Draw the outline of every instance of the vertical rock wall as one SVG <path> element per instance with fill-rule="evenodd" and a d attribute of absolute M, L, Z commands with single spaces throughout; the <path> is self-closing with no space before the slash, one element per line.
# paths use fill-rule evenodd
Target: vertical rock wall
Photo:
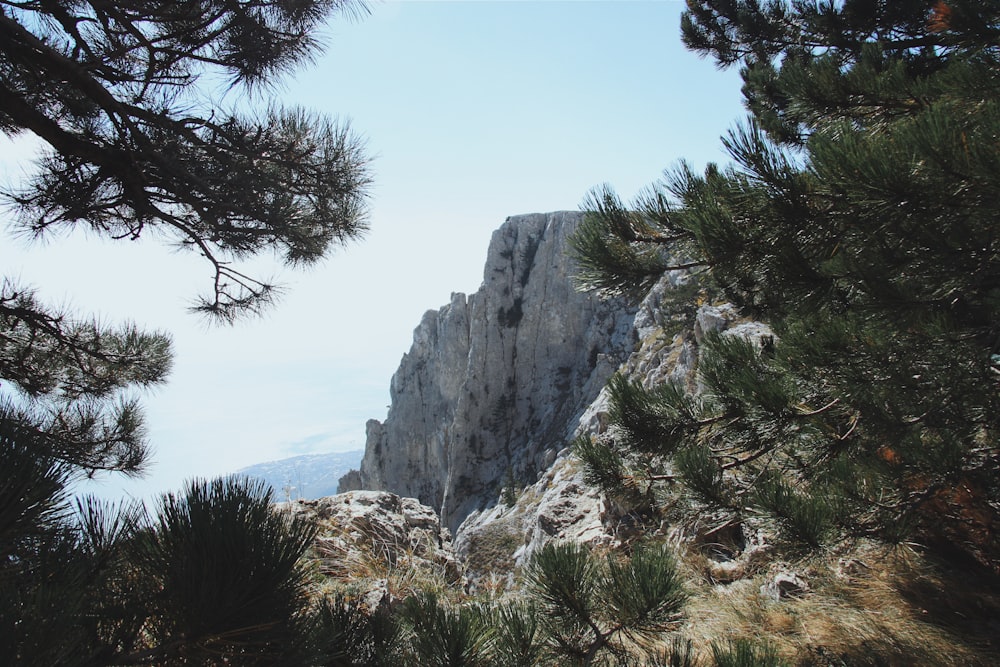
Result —
<path fill-rule="evenodd" d="M 533 482 L 567 443 L 584 411 L 635 345 L 634 310 L 619 302 L 605 302 L 574 289 L 566 239 L 583 217 L 579 212 L 559 212 L 510 217 L 492 236 L 481 288 L 473 295 L 454 294 L 449 305 L 426 313 L 415 331 L 413 344 L 391 381 L 391 405 L 385 422 L 368 421 L 366 450 L 360 472 L 361 487 L 415 497 L 440 511 L 444 523 L 454 530 L 466 515 L 495 501 L 503 484 L 512 481 L 518 486 Z"/>

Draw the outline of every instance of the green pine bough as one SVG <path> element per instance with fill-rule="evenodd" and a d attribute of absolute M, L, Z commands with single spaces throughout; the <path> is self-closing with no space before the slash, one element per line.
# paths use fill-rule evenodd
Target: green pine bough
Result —
<path fill-rule="evenodd" d="M 704 389 L 697 397 L 671 386 L 644 388 L 623 378 L 612 383 L 614 428 L 597 443 L 578 445 L 592 482 L 623 497 L 654 498 L 654 487 L 686 488 L 696 510 L 769 521 L 785 537 L 813 549 L 855 537 L 917 543 L 1000 570 L 1000 441 L 1000 248 L 995 230 L 1000 210 L 1000 9 L 993 1 L 796 3 L 690 1 L 681 26 L 686 46 L 742 73 L 749 117 L 722 140 L 734 162 L 697 173 L 683 162 L 635 201 L 625 204 L 607 187 L 591 194 L 586 222 L 572 241 L 583 286 L 608 294 L 641 294 L 671 268 L 707 270 L 720 294 L 747 315 L 768 322 L 777 336 L 762 346 L 728 337 L 710 337 L 701 350 L 698 376 Z"/>

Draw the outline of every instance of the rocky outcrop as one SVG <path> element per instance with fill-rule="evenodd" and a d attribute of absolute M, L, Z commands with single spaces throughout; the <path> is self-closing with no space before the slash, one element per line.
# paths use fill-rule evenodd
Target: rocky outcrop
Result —
<path fill-rule="evenodd" d="M 583 218 L 580 212 L 512 216 L 492 237 L 482 286 L 474 295 L 453 294 L 449 305 L 426 313 L 415 331 L 413 343 L 390 382 L 391 404 L 385 422 L 368 421 L 365 453 L 360 470 L 360 486 L 414 497 L 439 510 L 443 523 L 453 529 L 471 513 L 494 503 L 503 484 L 520 488 L 535 482 L 552 464 L 578 428 L 580 418 L 613 373 L 633 349 L 635 311 L 621 302 L 604 301 L 574 288 L 567 238 Z"/>
<path fill-rule="evenodd" d="M 746 321 L 731 304 L 713 303 L 698 279 L 682 271 L 668 272 L 637 306 L 606 300 L 575 290 L 566 240 L 583 216 L 566 212 L 512 217 L 493 235 L 482 288 L 470 297 L 455 293 L 447 306 L 425 314 L 391 383 L 391 404 L 386 422 L 368 421 L 367 445 L 359 474 L 345 477 L 342 488 L 386 489 L 433 506 L 456 536 L 456 547 L 472 578 L 523 564 L 543 543 L 556 538 L 612 547 L 628 529 L 621 514 L 584 481 L 581 467 L 566 446 L 578 435 L 603 433 L 609 425 L 607 381 L 616 370 L 649 387 L 671 380 L 698 392 L 697 370 L 700 345 L 709 333 L 744 336 L 762 345 L 772 334 L 764 324 Z"/>
<path fill-rule="evenodd" d="M 506 579 L 512 586 L 516 569 L 528 562 L 535 551 L 550 541 L 569 541 L 595 546 L 612 546 L 617 542 L 608 523 L 608 506 L 600 492 L 585 483 L 578 461 L 566 449 L 536 483 L 518 491 L 514 503 L 499 502 L 484 510 L 472 512 L 458 529 L 455 540 L 456 555 L 465 567 L 465 574 L 471 586 L 476 587 L 484 580 L 495 577 Z"/>
<path fill-rule="evenodd" d="M 572 301 L 571 316 L 557 299 L 549 307 L 564 331 L 546 329 L 536 291 L 547 267 L 511 249 L 534 245 L 541 234 L 535 253 L 563 232 L 550 227 L 559 216 L 524 216 L 496 234 L 484 288 L 468 299 L 456 294 L 449 305 L 425 316 L 392 384 L 393 403 L 385 423 L 371 421 L 363 471 L 345 476 L 342 486 L 376 482 L 432 499 L 455 527 L 454 549 L 431 508 L 389 493 L 357 492 L 300 505 L 322 519 L 323 530 L 313 550 L 321 572 L 335 580 L 334 588 L 373 611 L 391 608 L 414 593 L 447 590 L 485 593 L 479 600 L 517 599 L 523 590 L 519 570 L 549 541 L 569 541 L 598 547 L 598 553 L 627 554 L 633 542 L 646 539 L 675 546 L 690 601 L 664 641 L 701 648 L 696 661 L 711 661 L 715 646 L 733 638 L 752 638 L 805 665 L 830 655 L 843 664 L 902 661 L 908 664 L 995 664 L 996 623 L 982 622 L 997 605 L 992 587 L 970 588 L 966 568 L 940 569 L 912 549 L 887 560 L 885 545 L 862 540 L 838 547 L 829 560 L 816 553 L 807 558 L 775 541 L 770 523 L 703 513 L 695 517 L 674 511 L 685 499 L 680 488 L 665 486 L 657 500 L 663 512 L 648 512 L 623 497 L 607 498 L 586 482 L 582 463 L 564 445 L 576 435 L 606 433 L 610 427 L 608 390 L 602 387 L 613 369 L 649 388 L 671 380 L 695 392 L 702 388 L 697 374 L 704 342 L 714 335 L 744 338 L 763 348 L 775 343 L 775 334 L 764 324 L 747 320 L 733 306 L 719 302 L 710 283 L 679 272 L 664 276 L 634 312 L 615 304 Z M 530 289 L 516 278 L 526 265 L 531 266 Z M 566 271 L 553 256 L 554 274 Z M 579 384 L 562 387 L 563 374 Z M 940 610 L 941 590 L 951 593 Z"/>
<path fill-rule="evenodd" d="M 356 583 L 364 581 L 375 591 L 385 587 L 378 581 L 387 579 L 393 571 L 418 572 L 455 584 L 461 577 L 461 568 L 455 557 L 449 532 L 442 527 L 435 511 L 413 499 L 385 492 L 354 491 L 314 500 L 299 500 L 287 504 L 291 511 L 304 514 L 318 523 L 319 533 L 315 539 L 311 552 L 321 574 L 336 581 Z"/>
<path fill-rule="evenodd" d="M 339 478 L 337 487 L 338 493 L 342 493 L 362 490 L 360 471 L 355 469 L 349 471 L 341 477 Z"/>
<path fill-rule="evenodd" d="M 471 513 L 455 532 L 455 549 L 471 585 L 476 586 L 492 577 L 505 577 L 530 560 L 531 555 L 549 541 L 571 541 L 594 546 L 615 548 L 620 542 L 634 538 L 637 531 L 662 531 L 666 527 L 634 525 L 636 518 L 622 512 L 585 481 L 581 464 L 569 450 L 562 450 L 551 467 L 534 484 L 518 490 L 514 501 Z M 696 389 L 700 343 L 706 334 L 714 332 L 724 336 L 741 336 L 757 343 L 773 335 L 766 325 L 744 319 L 733 306 L 726 304 L 697 306 L 691 301 L 689 276 L 679 272 L 665 276 L 642 301 L 634 318 L 634 329 L 637 340 L 632 353 L 617 370 L 648 387 L 671 381 Z M 604 433 L 608 426 L 609 395 L 605 387 L 574 423 L 575 435 Z M 758 546 L 746 550 L 746 557 L 732 564 L 744 567 L 751 557 L 764 552 Z"/>

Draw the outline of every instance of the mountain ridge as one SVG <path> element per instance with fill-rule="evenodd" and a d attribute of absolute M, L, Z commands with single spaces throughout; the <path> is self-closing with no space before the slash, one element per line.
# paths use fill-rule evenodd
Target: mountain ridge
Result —
<path fill-rule="evenodd" d="M 274 497 L 279 500 L 306 499 L 316 499 L 337 494 L 337 480 L 350 470 L 358 466 L 364 451 L 359 449 L 350 451 L 300 455 L 251 465 L 236 471 L 236 475 L 258 478 L 264 480 L 274 491 Z"/>

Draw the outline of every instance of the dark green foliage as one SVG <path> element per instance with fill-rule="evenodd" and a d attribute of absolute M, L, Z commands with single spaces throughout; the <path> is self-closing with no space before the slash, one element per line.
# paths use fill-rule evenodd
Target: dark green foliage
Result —
<path fill-rule="evenodd" d="M 513 507 L 517 501 L 518 486 L 513 471 L 513 467 L 509 465 L 506 472 L 501 490 L 501 501 L 508 507 Z"/>
<path fill-rule="evenodd" d="M 46 665 L 99 665 L 142 662 L 166 664 L 216 664 L 221 657 L 244 664 L 305 664 L 311 659 L 313 624 L 306 611 L 306 575 L 299 560 L 315 533 L 315 526 L 277 511 L 262 486 L 226 478 L 212 482 L 191 482 L 183 496 L 165 496 L 156 519 L 150 522 L 140 504 L 113 505 L 90 499 L 78 500 L 75 513 L 61 496 L 62 486 L 49 484 L 50 495 L 36 502 L 4 502 L 4 549 L 0 563 L 0 660 L 5 664 Z M 7 442 L 4 457 L 12 468 L 43 482 L 52 470 L 26 467 L 17 458 L 37 463 L 39 459 Z"/>
<path fill-rule="evenodd" d="M 37 441 L 41 436 L 15 418 L 8 406 L 0 405 L 0 468 L 4 473 L 0 478 L 0 552 L 5 562 L 38 539 L 43 539 L 48 531 L 59 525 L 67 512 L 65 487 L 69 473 L 66 467 L 50 456 L 39 456 Z"/>
<path fill-rule="evenodd" d="M 724 336 L 713 333 L 705 337 L 704 345 L 710 352 L 699 366 L 699 375 L 705 384 L 710 397 L 728 417 L 746 416 L 750 410 L 763 412 L 762 417 L 769 418 L 780 417 L 792 410 L 793 398 L 786 384 L 787 378 L 776 372 L 770 365 L 771 349 L 758 349 L 754 343 L 742 337 Z"/>
<path fill-rule="evenodd" d="M 439 601 L 435 595 L 427 593 L 411 597 L 406 600 L 402 615 L 411 631 L 409 644 L 416 664 L 432 667 L 474 667 L 488 664 L 487 657 L 490 630 L 486 622 L 485 611 L 475 606 L 448 607 Z"/>
<path fill-rule="evenodd" d="M 715 667 L 784 667 L 787 663 L 780 658 L 775 648 L 771 645 L 744 638 L 721 642 L 712 642 L 711 647 Z"/>
<path fill-rule="evenodd" d="M 604 294 L 640 296 L 649 290 L 665 271 L 688 269 L 705 265 L 700 262 L 690 262 L 674 258 L 679 247 L 673 247 L 670 253 L 663 245 L 682 241 L 682 237 L 663 236 L 662 231 L 649 226 L 645 216 L 625 208 L 615 194 L 608 189 L 592 191 L 584 206 L 590 213 L 569 240 L 572 255 L 577 263 L 576 281 L 582 290 L 599 290 Z M 658 198 L 648 203 L 654 207 L 663 204 Z M 647 243 L 651 239 L 657 239 L 658 244 Z M 608 234 L 609 227 L 614 231 Z"/>
<path fill-rule="evenodd" d="M 714 57 L 721 67 L 741 64 L 747 107 L 776 140 L 799 142 L 819 124 L 830 119 L 868 124 L 887 123 L 925 103 L 920 86 L 924 79 L 945 70 L 954 61 L 981 52 L 983 46 L 998 44 L 1000 12 L 994 3 L 972 0 L 955 0 L 936 4 L 927 0 L 903 0 L 891 2 L 852 0 L 841 3 L 796 3 L 751 0 L 727 1 L 703 0 L 689 3 L 682 20 L 682 35 L 689 49 Z"/>
<path fill-rule="evenodd" d="M 6 562 L 0 580 L 0 660 L 5 664 L 43 667 L 49 665 L 102 665 L 98 657 L 104 653 L 100 642 L 90 636 L 94 625 L 91 614 L 102 610 L 91 595 L 95 574 L 93 565 L 75 547 L 63 533 L 36 544 L 30 562 Z"/>
<path fill-rule="evenodd" d="M 325 598 L 319 606 L 317 624 L 317 664 L 323 667 L 387 667 L 404 664 L 400 656 L 403 649 L 402 635 L 398 619 L 387 610 L 378 610 L 372 613 L 365 609 L 363 603 L 338 594 L 331 598 Z"/>
<path fill-rule="evenodd" d="M 214 270 L 212 289 L 196 308 L 228 321 L 246 311 L 256 312 L 273 297 L 275 287 L 243 273 L 233 262 L 276 250 L 290 266 L 315 262 L 332 246 L 362 233 L 368 176 L 358 140 L 328 120 L 273 105 L 255 119 L 208 105 L 198 83 L 201 76 L 222 73 L 235 85 L 264 86 L 318 52 L 315 32 L 330 13 L 354 14 L 365 5 L 349 0 L 291 3 L 257 0 L 236 5 L 224 2 L 190 3 L 0 3 L 0 130 L 10 137 L 31 132 L 46 145 L 33 180 L 1 195 L 13 209 L 12 230 L 27 237 L 50 237 L 78 225 L 106 238 L 130 241 L 149 234 L 208 259 Z M 77 472 L 115 471 L 139 474 L 148 455 L 142 416 L 133 392 L 163 382 L 170 368 L 170 340 L 163 332 L 143 333 L 130 323 L 113 327 L 46 308 L 29 290 L 5 279 L 0 287 L 0 371 L 5 399 L 16 395 L 20 420 L 48 436 L 35 440 L 41 454 L 66 462 Z"/>
<path fill-rule="evenodd" d="M 492 619 L 495 627 L 492 644 L 492 655 L 491 664 L 495 667 L 529 667 L 540 664 L 543 656 L 542 629 L 537 610 L 534 606 L 520 602 L 514 602 L 501 605 L 492 612 Z"/>
<path fill-rule="evenodd" d="M 728 507 L 731 502 L 731 497 L 727 490 L 723 477 L 723 469 L 706 445 L 694 444 L 677 453 L 674 460 L 681 478 L 696 497 L 707 504 Z"/>
<path fill-rule="evenodd" d="M 623 633 L 634 639 L 647 639 L 652 638 L 672 627 L 679 618 L 679 611 L 687 600 L 672 554 L 665 544 L 656 546 L 638 545 L 627 560 L 611 557 L 607 559 L 607 578 L 604 586 L 607 609 L 603 612 L 623 626 Z"/>
<path fill-rule="evenodd" d="M 667 455 L 673 452 L 690 430 L 696 430 L 701 406 L 680 387 L 672 382 L 668 382 L 649 390 L 621 375 L 614 375 L 608 384 L 611 400 L 610 415 L 615 424 L 620 427 L 625 441 L 638 450 Z"/>
<path fill-rule="evenodd" d="M 676 635 L 667 647 L 659 649 L 645 656 L 633 655 L 626 655 L 618 656 L 613 664 L 617 667 L 709 667 L 709 663 L 699 660 L 693 642 L 689 639 L 684 639 Z"/>
<path fill-rule="evenodd" d="M 554 618 L 568 626 L 586 623 L 596 613 L 599 603 L 597 596 L 600 574 L 600 564 L 583 545 L 569 543 L 563 544 L 550 543 L 546 545 L 534 556 L 526 576 L 529 586 L 544 607 L 545 616 Z"/>
<path fill-rule="evenodd" d="M 553 660 L 561 658 L 580 665 L 591 665 L 600 655 L 617 655 L 623 652 L 625 639 L 641 644 L 669 630 L 678 620 L 686 597 L 672 554 L 665 545 L 638 545 L 630 558 L 622 559 L 613 554 L 599 559 L 582 545 L 549 543 L 534 555 L 526 573 L 529 594 L 538 601 L 547 652 Z"/>
<path fill-rule="evenodd" d="M 299 560 L 316 534 L 316 527 L 302 518 L 286 515 L 272 507 L 271 489 L 259 480 L 228 478 L 205 482 L 189 482 L 184 494 L 163 496 L 154 525 L 135 540 L 133 561 L 138 575 L 159 591 L 154 600 L 148 632 L 155 643 L 167 647 L 180 636 L 186 638 L 183 655 L 205 659 L 218 654 L 238 656 L 243 665 L 272 660 L 276 649 L 287 655 L 304 632 L 302 615 L 306 600 L 306 578 Z"/>
<path fill-rule="evenodd" d="M 670 647 L 658 653 L 648 665 L 648 667 L 697 667 L 698 663 L 691 640 L 684 640 L 679 637 L 675 637 L 672 641 Z"/>
<path fill-rule="evenodd" d="M 746 507 L 730 499 L 753 497 L 758 511 L 776 519 L 793 538 L 813 545 L 846 534 L 916 539 L 958 542 L 975 558 L 993 567 L 1000 563 L 1000 545 L 991 529 L 1000 497 L 1000 395 L 995 377 L 1000 369 L 1000 257 L 994 227 L 1000 212 L 1000 78 L 1000 7 L 994 2 L 803 3 L 708 0 L 688 3 L 681 30 L 689 47 L 715 58 L 721 66 L 742 65 L 750 119 L 723 140 L 735 163 L 723 169 L 710 165 L 701 176 L 683 163 L 629 207 L 605 191 L 594 197 L 581 251 L 608 274 L 590 285 L 615 294 L 621 285 L 648 286 L 664 267 L 605 259 L 624 244 L 636 258 L 671 250 L 709 266 L 717 286 L 745 313 L 769 322 L 777 336 L 752 342 L 724 336 L 706 340 L 698 370 L 705 389 L 699 401 L 618 383 L 619 423 L 624 459 L 639 463 L 640 452 L 670 459 L 703 502 L 725 508 Z M 653 461 L 654 474 L 666 464 Z"/>
<path fill-rule="evenodd" d="M 769 474 L 756 483 L 754 489 L 757 501 L 764 510 L 778 519 L 790 535 L 812 547 L 819 547 L 830 530 L 833 516 L 830 500 L 808 493 L 797 492 L 789 482 L 775 474 Z"/>
<path fill-rule="evenodd" d="M 196 3 L 0 2 L 0 130 L 9 135 L 30 131 L 49 146 L 34 180 L 6 196 L 19 209 L 19 230 L 31 236 L 48 235 L 80 224 L 109 239 L 131 239 L 154 233 L 209 260 L 215 272 L 213 287 L 196 308 L 225 320 L 268 303 L 275 288 L 242 272 L 230 262 L 274 250 L 290 265 L 316 262 L 332 245 L 357 236 L 364 230 L 363 212 L 368 175 L 360 142 L 332 120 L 272 104 L 261 113 L 249 114 L 207 105 L 196 84 L 205 75 L 222 76 L 237 85 L 259 90 L 277 83 L 275 78 L 313 57 L 319 50 L 316 34 L 330 14 L 354 15 L 366 7 L 352 0 L 323 0 L 291 3 L 259 0 L 234 5 L 218 0 Z"/>
<path fill-rule="evenodd" d="M 6 381 L 7 392 L 15 388 L 17 400 L 6 408 L 9 417 L 20 423 L 20 430 L 35 432 L 29 439 L 38 454 L 67 464 L 70 475 L 108 470 L 139 474 L 148 455 L 141 410 L 129 391 L 162 383 L 171 364 L 170 339 L 163 333 L 141 333 L 132 324 L 111 328 L 46 309 L 31 292 L 4 280 L 0 289 L 0 376 Z"/>
<path fill-rule="evenodd" d="M 612 444 L 605 439 L 583 435 L 577 438 L 571 444 L 573 452 L 584 463 L 584 479 L 589 484 L 612 496 L 634 496 L 634 482 L 623 457 Z"/>
<path fill-rule="evenodd" d="M 151 235 L 205 258 L 215 271 L 210 291 L 194 308 L 225 322 L 260 309 L 274 297 L 275 287 L 244 273 L 237 263 L 272 251 L 290 267 L 316 262 L 332 247 L 363 233 L 368 172 L 360 141 L 343 124 L 265 101 L 261 112 L 249 114 L 213 105 L 198 82 L 207 75 L 261 93 L 318 52 L 317 31 L 331 14 L 355 15 L 366 7 L 356 0 L 209 2 L 0 2 L 0 130 L 10 138 L 28 132 L 45 144 L 32 178 L 0 194 L 12 210 L 11 229 L 23 237 L 49 239 L 78 226 L 107 239 L 129 241 Z M 0 663 L 15 665 L 202 664 L 309 664 L 321 622 L 308 612 L 304 573 L 298 561 L 315 532 L 311 525 L 275 511 L 262 488 L 231 480 L 190 484 L 183 495 L 165 497 L 154 522 L 134 504 L 106 505 L 87 498 L 71 507 L 66 487 L 78 478 L 104 472 L 141 474 L 149 453 L 137 392 L 163 383 L 172 363 L 168 335 L 143 332 L 131 324 L 111 326 L 47 308 L 29 290 L 5 279 L 0 286 Z"/>
<path fill-rule="evenodd" d="M 91 596 L 91 588 L 102 576 L 100 547 L 103 539 L 91 545 L 78 545 L 72 522 L 72 512 L 65 490 L 69 469 L 51 457 L 39 456 L 34 446 L 40 435 L 3 405 L 0 409 L 0 531 L 0 663 L 26 665 L 83 664 L 94 661 L 101 647 L 88 636 L 91 623 L 84 620 L 100 608 L 100 601 Z"/>

